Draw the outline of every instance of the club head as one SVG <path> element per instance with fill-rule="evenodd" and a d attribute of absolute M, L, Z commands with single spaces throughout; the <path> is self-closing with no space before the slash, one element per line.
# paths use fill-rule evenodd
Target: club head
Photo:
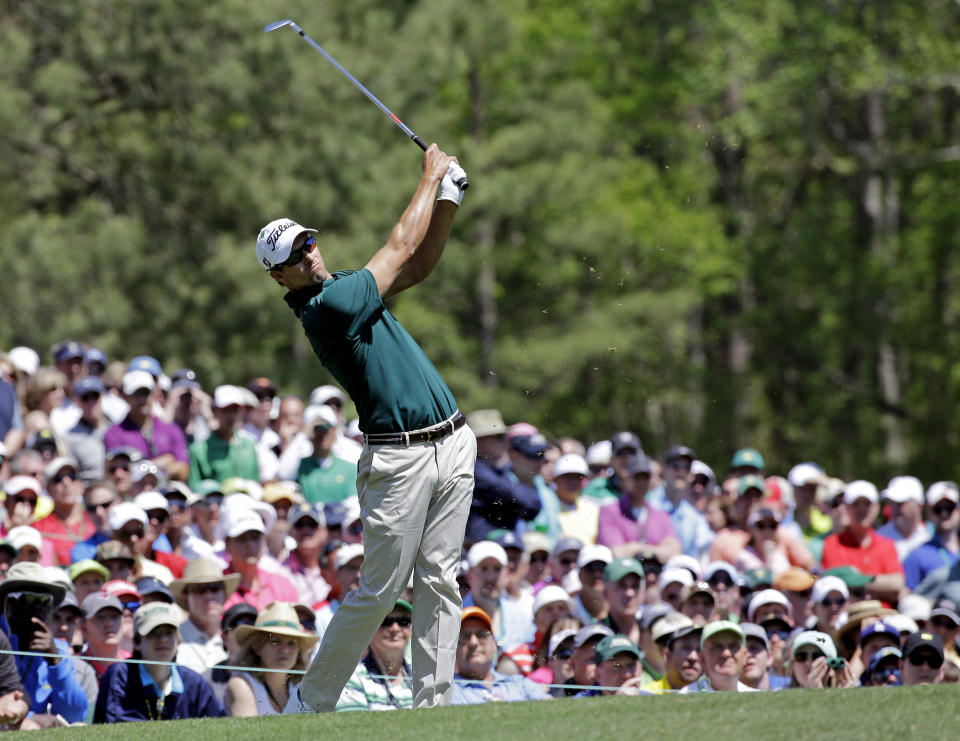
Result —
<path fill-rule="evenodd" d="M 268 25 L 264 28 L 264 32 L 270 32 L 279 28 L 289 25 L 295 25 L 291 19 L 284 19 L 275 22 Z"/>

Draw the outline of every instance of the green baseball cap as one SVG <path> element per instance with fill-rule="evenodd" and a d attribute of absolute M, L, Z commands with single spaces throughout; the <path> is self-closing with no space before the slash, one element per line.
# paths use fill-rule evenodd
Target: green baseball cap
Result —
<path fill-rule="evenodd" d="M 741 467 L 753 467 L 759 470 L 763 470 L 765 466 L 763 457 L 757 450 L 750 448 L 744 448 L 736 451 L 731 461 L 730 468 L 733 469 Z"/>
<path fill-rule="evenodd" d="M 72 564 L 68 569 L 68 575 L 73 582 L 82 574 L 90 572 L 98 574 L 106 581 L 110 579 L 110 572 L 102 564 L 95 560 L 91 559 L 83 559 Z"/>
<path fill-rule="evenodd" d="M 630 653 L 638 659 L 642 659 L 642 654 L 639 648 L 627 636 L 620 634 L 604 637 L 597 645 L 595 651 L 595 659 L 598 664 L 608 660 L 619 654 L 626 653 Z"/>
<path fill-rule="evenodd" d="M 413 608 L 411 603 L 403 599 L 397 599 L 395 607 L 400 608 L 412 613 Z"/>
<path fill-rule="evenodd" d="M 644 577 L 644 571 L 640 562 L 633 558 L 620 558 L 614 560 L 605 567 L 604 572 L 604 579 L 608 581 L 616 582 L 629 574 L 634 574 L 643 579 Z"/>
<path fill-rule="evenodd" d="M 209 495 L 215 493 L 223 495 L 223 487 L 218 481 L 210 479 L 200 481 L 196 488 L 196 493 L 200 498 L 204 498 Z"/>
<path fill-rule="evenodd" d="M 847 585 L 848 589 L 854 589 L 863 587 L 874 581 L 875 577 L 871 575 L 866 575 L 861 572 L 854 566 L 840 566 L 829 569 L 824 572 L 824 576 L 829 575 L 835 576 L 839 578 Z"/>
<path fill-rule="evenodd" d="M 772 587 L 774 578 L 771 570 L 766 568 L 758 568 L 746 571 L 741 574 L 742 586 L 752 589 L 757 589 L 765 587 Z"/>
<path fill-rule="evenodd" d="M 762 495 L 766 494 L 766 484 L 763 478 L 755 474 L 748 474 L 743 476 L 739 480 L 738 491 L 738 495 L 741 496 L 749 490 L 754 488 L 759 489 Z"/>
<path fill-rule="evenodd" d="M 720 620 L 711 622 L 704 626 L 701 636 L 701 647 L 704 647 L 707 641 L 712 637 L 718 634 L 726 632 L 732 633 L 738 636 L 740 640 L 745 642 L 745 634 L 738 624 L 728 620 Z"/>

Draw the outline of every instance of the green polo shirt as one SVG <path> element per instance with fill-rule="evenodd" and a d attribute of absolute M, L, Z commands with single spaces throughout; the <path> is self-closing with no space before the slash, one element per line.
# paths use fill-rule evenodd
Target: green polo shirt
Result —
<path fill-rule="evenodd" d="M 452 416 L 457 407 L 454 397 L 436 369 L 419 346 L 384 305 L 372 273 L 365 269 L 358 271 L 338 271 L 320 285 L 288 293 L 284 298 L 301 321 L 306 335 L 317 357 L 349 393 L 357 409 L 360 427 L 365 433 L 387 433 L 416 430 L 435 425 Z"/>
<path fill-rule="evenodd" d="M 320 461 L 313 455 L 301 461 L 297 477 L 303 495 L 306 500 L 313 503 L 330 503 L 337 502 L 357 494 L 356 484 L 357 466 L 339 458 L 332 456 Z"/>
<path fill-rule="evenodd" d="M 202 480 L 211 479 L 221 482 L 230 477 L 239 477 L 259 482 L 259 469 L 255 444 L 250 438 L 235 434 L 229 444 L 213 432 L 208 439 L 203 441 L 196 441 L 189 446 L 189 455 L 190 471 L 187 484 L 192 490 L 196 490 Z"/>

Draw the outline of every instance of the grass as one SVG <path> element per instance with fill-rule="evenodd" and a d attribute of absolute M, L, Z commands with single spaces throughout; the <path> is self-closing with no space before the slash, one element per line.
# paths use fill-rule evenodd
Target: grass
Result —
<path fill-rule="evenodd" d="M 127 741 L 134 733 L 139 741 L 211 741 L 225 739 L 248 741 L 252 738 L 291 739 L 343 738 L 427 741 L 431 739 L 511 739 L 560 738 L 572 740 L 654 738 L 712 741 L 743 741 L 811 738 L 837 740 L 876 739 L 957 739 L 960 733 L 960 688 L 951 684 L 931 687 L 795 691 L 742 695 L 722 693 L 685 696 L 574 699 L 407 711 L 291 716 L 248 719 L 203 719 L 132 725 L 120 724 L 35 732 L 30 738 L 70 739 L 74 741 Z"/>

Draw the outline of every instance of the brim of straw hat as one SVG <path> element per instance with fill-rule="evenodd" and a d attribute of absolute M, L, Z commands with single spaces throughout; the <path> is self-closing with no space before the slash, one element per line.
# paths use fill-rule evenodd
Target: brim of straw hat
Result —
<path fill-rule="evenodd" d="M 177 579 L 170 583 L 169 589 L 178 605 L 186 609 L 186 588 L 193 585 L 210 584 L 221 582 L 224 584 L 225 599 L 230 597 L 236 589 L 239 583 L 240 575 L 236 574 L 222 575 L 218 577 L 212 574 L 209 576 Z"/>
<path fill-rule="evenodd" d="M 273 624 L 269 621 L 260 625 L 241 625 L 234 630 L 237 643 L 242 646 L 246 646 L 258 634 L 266 635 L 271 634 L 292 637 L 298 640 L 301 650 L 305 650 L 313 646 L 320 639 L 317 635 L 306 632 L 297 628 L 287 621 L 277 621 Z"/>

